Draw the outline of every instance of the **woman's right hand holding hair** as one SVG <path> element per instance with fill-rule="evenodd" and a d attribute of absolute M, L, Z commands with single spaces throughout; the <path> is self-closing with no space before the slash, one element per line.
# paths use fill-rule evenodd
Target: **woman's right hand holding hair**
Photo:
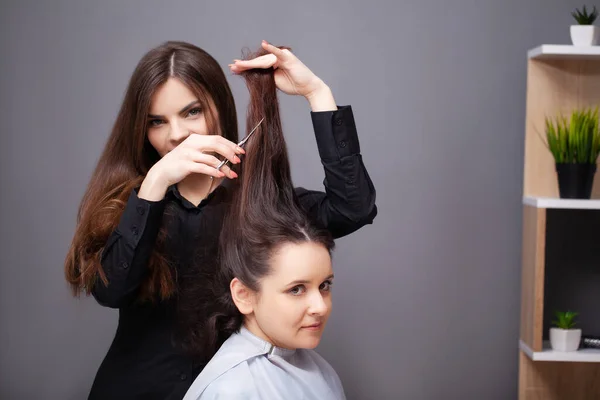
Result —
<path fill-rule="evenodd" d="M 151 201 L 159 201 L 164 197 L 169 186 L 180 182 L 189 175 L 194 173 L 207 175 L 217 178 L 227 177 L 231 179 L 237 178 L 237 174 L 227 166 L 223 166 L 220 171 L 216 169 L 221 160 L 209 153 L 219 154 L 228 159 L 233 165 L 241 162 L 237 154 L 245 154 L 244 150 L 232 142 L 219 135 L 206 135 L 192 134 L 158 161 L 149 171 L 144 180 L 138 193 L 139 197 Z"/>

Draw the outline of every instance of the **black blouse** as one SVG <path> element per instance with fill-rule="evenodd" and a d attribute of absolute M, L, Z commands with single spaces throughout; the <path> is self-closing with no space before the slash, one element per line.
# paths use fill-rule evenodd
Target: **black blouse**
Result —
<path fill-rule="evenodd" d="M 186 269 L 200 253 L 204 257 L 215 252 L 228 186 L 226 180 L 196 207 L 182 196 L 175 185 L 171 187 L 161 201 L 153 202 L 138 198 L 136 189 L 132 191 L 118 226 L 109 238 L 103 253 L 101 262 L 109 282 L 107 287 L 99 280 L 92 292 L 96 300 L 103 306 L 119 309 L 118 327 L 110 348 L 97 373 L 90 394 L 90 399 L 182 399 L 188 389 L 207 361 L 194 359 L 180 350 L 174 343 L 176 307 L 175 300 L 144 304 L 134 301 L 141 283 L 146 276 L 148 259 L 155 244 L 161 224 L 166 224 L 167 234 L 164 245 L 168 256 L 179 276 L 185 276 Z M 351 106 L 341 106 L 335 111 L 311 112 L 318 150 L 325 173 L 324 192 L 297 188 L 298 199 L 310 217 L 329 229 L 335 238 L 345 236 L 372 222 L 377 214 L 374 186 L 363 164 Z"/>

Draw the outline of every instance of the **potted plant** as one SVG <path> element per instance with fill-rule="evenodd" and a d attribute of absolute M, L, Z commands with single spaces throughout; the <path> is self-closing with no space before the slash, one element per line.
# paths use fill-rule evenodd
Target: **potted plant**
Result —
<path fill-rule="evenodd" d="M 581 336 L 581 329 L 573 329 L 576 324 L 575 319 L 578 313 L 569 311 L 565 312 L 556 311 L 555 314 L 557 319 L 552 322 L 556 326 L 550 328 L 550 342 L 553 350 L 565 352 L 570 351 L 576 351 L 579 347 Z"/>
<path fill-rule="evenodd" d="M 560 198 L 589 199 L 591 195 L 597 160 L 600 153 L 600 134 L 598 122 L 598 107 L 594 109 L 588 108 L 581 110 L 576 110 L 572 112 L 570 119 L 560 116 L 554 119 L 545 117 L 547 145 L 554 158 L 558 181 Z"/>
<path fill-rule="evenodd" d="M 573 45 L 578 46 L 592 46 L 596 44 L 598 39 L 598 30 L 593 24 L 597 17 L 598 13 L 594 5 L 592 12 L 588 14 L 585 4 L 582 10 L 576 9 L 571 14 L 578 23 L 570 26 L 570 34 Z"/>

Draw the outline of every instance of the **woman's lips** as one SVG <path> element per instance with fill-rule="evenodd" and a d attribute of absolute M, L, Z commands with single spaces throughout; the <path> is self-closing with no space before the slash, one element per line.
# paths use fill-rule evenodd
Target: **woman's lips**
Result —
<path fill-rule="evenodd" d="M 319 330 L 321 328 L 322 324 L 320 323 L 314 323 L 316 324 L 306 325 L 308 326 L 303 326 L 303 329 L 310 330 L 314 330 L 312 331 Z"/>

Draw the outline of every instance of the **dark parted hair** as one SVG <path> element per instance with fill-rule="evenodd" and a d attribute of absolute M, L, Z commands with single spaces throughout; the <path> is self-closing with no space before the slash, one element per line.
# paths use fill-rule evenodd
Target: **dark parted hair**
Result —
<path fill-rule="evenodd" d="M 250 94 L 246 120 L 247 134 L 264 116 L 264 120 L 245 145 L 246 153 L 242 160 L 238 181 L 233 191 L 230 206 L 224 218 L 219 240 L 219 252 L 217 272 L 212 288 L 203 294 L 198 289 L 193 297 L 196 306 L 188 306 L 186 312 L 196 313 L 197 319 L 186 344 L 194 351 L 209 358 L 231 334 L 239 330 L 243 322 L 243 316 L 233 302 L 229 286 L 232 279 L 237 277 L 246 287 L 259 291 L 259 281 L 270 273 L 270 260 L 276 250 L 283 244 L 313 242 L 321 245 L 331 253 L 335 245 L 331 233 L 310 219 L 299 204 L 291 178 L 290 167 L 281 121 L 273 68 L 245 70 L 242 74 Z M 246 54 L 243 58 L 248 60 L 268 53 L 261 48 L 258 52 Z"/>

